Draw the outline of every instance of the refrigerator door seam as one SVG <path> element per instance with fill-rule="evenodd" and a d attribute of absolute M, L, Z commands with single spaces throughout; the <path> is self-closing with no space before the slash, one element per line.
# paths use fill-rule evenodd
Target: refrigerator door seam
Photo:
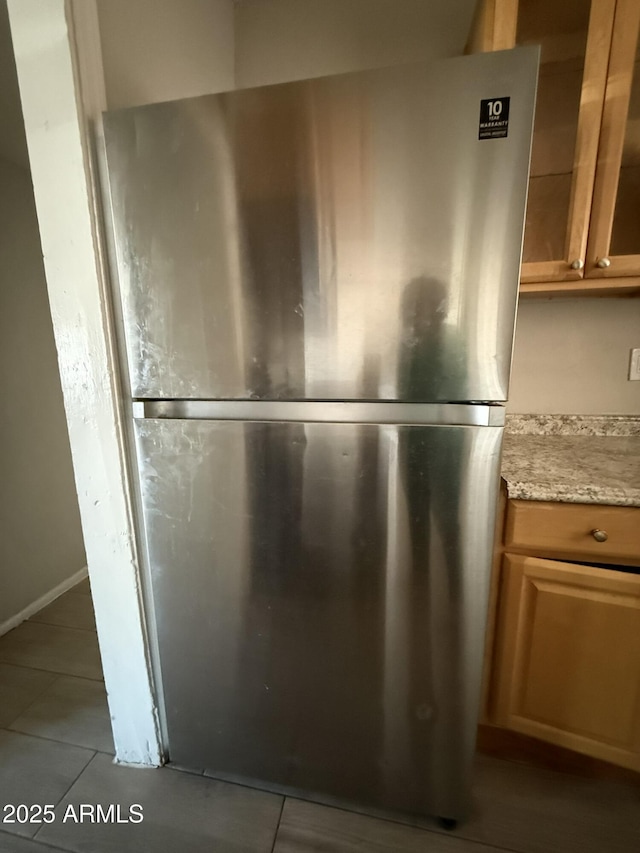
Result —
<path fill-rule="evenodd" d="M 250 421 L 279 421 L 333 423 L 416 424 L 501 427 L 505 421 L 505 410 L 503 406 L 483 405 L 388 402 L 280 401 L 254 401 L 180 400 L 167 400 L 137 401 L 132 405 L 135 419 L 192 419 Z"/>

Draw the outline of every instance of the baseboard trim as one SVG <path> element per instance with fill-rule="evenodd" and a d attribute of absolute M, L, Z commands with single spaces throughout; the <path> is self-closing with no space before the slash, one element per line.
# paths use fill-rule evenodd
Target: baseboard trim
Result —
<path fill-rule="evenodd" d="M 30 604 L 17 614 L 8 619 L 0 625 L 0 636 L 5 634 L 41 610 L 80 582 L 88 576 L 88 569 L 85 565 L 84 567 L 59 584 L 51 590 Z"/>

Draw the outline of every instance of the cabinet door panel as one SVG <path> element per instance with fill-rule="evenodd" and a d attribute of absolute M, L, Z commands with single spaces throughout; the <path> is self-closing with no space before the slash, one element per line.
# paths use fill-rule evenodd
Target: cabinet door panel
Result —
<path fill-rule="evenodd" d="M 609 257 L 615 260 L 615 256 L 622 255 L 640 255 L 640 165 L 623 165 L 620 172 Z M 637 268 L 640 274 L 640 257 Z"/>
<path fill-rule="evenodd" d="M 564 254 L 565 229 L 571 198 L 571 174 L 566 174 L 530 176 L 523 253 L 523 265 L 541 267 L 540 261 L 552 262 Z"/>
<path fill-rule="evenodd" d="M 640 26 L 640 4 L 635 0 L 619 0 L 616 11 L 598 157 L 586 274 L 590 277 L 611 277 L 623 275 L 640 275 L 640 44 L 638 38 Z"/>
<path fill-rule="evenodd" d="M 570 177 L 574 166 L 574 153 L 576 141 L 577 117 L 581 93 L 584 58 L 579 56 L 572 60 L 571 55 L 565 60 L 543 62 L 540 69 L 536 108 L 535 131 L 532 149 L 530 173 L 532 177 L 549 176 L 554 177 L 566 175 Z M 561 229 L 562 234 L 566 228 L 566 220 Z M 564 215 L 568 215 L 568 206 Z"/>
<path fill-rule="evenodd" d="M 633 769 L 640 770 L 640 576 L 523 556 L 505 555 L 499 610 L 495 713 L 496 722 L 511 729 Z"/>
<path fill-rule="evenodd" d="M 523 282 L 581 279 L 586 250 L 589 214 L 593 189 L 602 103 L 605 87 L 610 38 L 616 0 L 601 0 L 591 3 L 575 0 L 562 4 L 547 0 L 519 0 L 516 44 L 541 44 L 542 53 L 532 153 L 531 176 L 521 278 Z"/>

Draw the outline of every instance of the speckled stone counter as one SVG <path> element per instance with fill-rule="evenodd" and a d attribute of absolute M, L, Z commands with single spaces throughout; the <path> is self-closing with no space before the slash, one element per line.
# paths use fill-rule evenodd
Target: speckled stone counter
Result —
<path fill-rule="evenodd" d="M 552 416 L 508 415 L 506 425 L 502 469 L 502 476 L 507 485 L 508 497 L 514 499 L 579 503 L 592 503 L 640 507 L 640 418 L 611 416 L 596 417 L 559 415 Z"/>

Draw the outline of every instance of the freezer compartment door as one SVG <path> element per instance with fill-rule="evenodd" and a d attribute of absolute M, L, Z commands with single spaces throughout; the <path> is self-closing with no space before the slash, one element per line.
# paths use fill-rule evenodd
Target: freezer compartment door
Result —
<path fill-rule="evenodd" d="M 150 570 L 171 761 L 227 778 L 256 780 L 389 808 L 461 817 L 466 805 L 477 721 L 501 436 L 501 428 L 338 423 L 138 420 L 136 426 Z"/>
<path fill-rule="evenodd" d="M 424 64 L 420 63 L 264 87 L 118 111 L 105 115 L 105 135 L 117 268 L 133 396 L 150 398 L 375 399 L 421 401 L 501 401 L 506 399 L 517 296 L 538 55 L 533 47 Z"/>

